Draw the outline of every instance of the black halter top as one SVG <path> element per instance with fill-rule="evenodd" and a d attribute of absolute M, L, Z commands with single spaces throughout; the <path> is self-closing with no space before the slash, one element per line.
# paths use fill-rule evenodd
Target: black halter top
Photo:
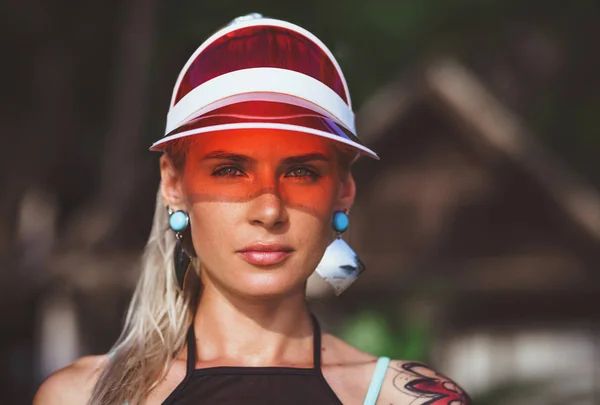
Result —
<path fill-rule="evenodd" d="M 192 326 L 187 336 L 187 343 L 188 347 L 186 376 L 182 381 L 163 403 L 163 405 L 235 405 L 242 404 L 251 405 L 255 404 L 266 405 L 338 405 L 342 404 L 323 376 L 321 369 L 321 332 L 319 324 L 316 318 L 312 315 L 313 329 L 313 368 L 275 367 L 246 367 L 224 366 L 195 369 L 196 350 L 194 330 Z"/>

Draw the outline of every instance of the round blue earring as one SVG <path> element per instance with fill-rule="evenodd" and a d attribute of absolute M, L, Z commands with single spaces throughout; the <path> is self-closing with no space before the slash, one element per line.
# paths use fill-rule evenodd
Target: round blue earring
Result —
<path fill-rule="evenodd" d="M 187 227 L 189 223 L 189 217 L 187 213 L 182 210 L 175 211 L 169 210 L 169 224 L 171 228 L 176 234 L 177 238 L 179 239 L 181 238 L 181 234 Z"/>
<path fill-rule="evenodd" d="M 346 231 L 349 225 L 349 218 L 345 211 L 336 211 L 333 216 L 332 225 L 335 231 L 339 234 L 340 234 Z"/>
<path fill-rule="evenodd" d="M 174 262 L 175 276 L 180 290 L 183 290 L 183 287 L 186 275 L 191 263 L 191 259 L 185 251 L 182 240 L 183 236 L 183 231 L 185 231 L 189 224 L 189 215 L 183 210 L 174 211 L 168 207 L 167 207 L 169 215 L 169 223 L 170 227 L 175 233 L 177 240 L 173 254 Z"/>

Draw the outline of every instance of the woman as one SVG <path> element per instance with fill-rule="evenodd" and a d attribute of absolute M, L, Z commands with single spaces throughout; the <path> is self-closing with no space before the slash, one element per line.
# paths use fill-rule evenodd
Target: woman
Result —
<path fill-rule="evenodd" d="M 359 155 L 378 156 L 356 138 L 349 94 L 343 74 L 330 51 L 314 35 L 290 23 L 251 15 L 236 20 L 203 43 L 185 65 L 175 85 L 164 137 L 150 148 L 163 152 L 160 160 L 161 184 L 152 233 L 143 258 L 143 271 L 130 307 L 123 334 L 109 355 L 84 358 L 46 379 L 35 397 L 34 404 L 147 404 L 224 404 L 247 403 L 292 404 L 468 404 L 468 398 L 456 384 L 421 364 L 373 357 L 320 330 L 318 322 L 310 313 L 305 300 L 307 279 L 327 282 L 338 295 L 362 272 L 362 264 L 339 236 L 348 226 L 347 215 L 355 198 L 355 185 L 349 168 Z"/>

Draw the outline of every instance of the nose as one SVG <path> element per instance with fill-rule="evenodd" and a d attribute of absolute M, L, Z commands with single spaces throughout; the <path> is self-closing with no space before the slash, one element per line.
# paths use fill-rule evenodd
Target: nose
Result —
<path fill-rule="evenodd" d="M 248 211 L 248 221 L 253 225 L 258 225 L 270 230 L 280 228 L 288 221 L 287 211 L 284 203 L 275 187 L 270 187 L 259 194 L 255 199 L 250 202 L 250 207 Z"/>

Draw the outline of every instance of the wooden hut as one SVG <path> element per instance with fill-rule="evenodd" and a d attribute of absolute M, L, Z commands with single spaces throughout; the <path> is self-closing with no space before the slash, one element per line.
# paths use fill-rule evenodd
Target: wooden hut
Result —
<path fill-rule="evenodd" d="M 340 300 L 338 308 L 358 307 L 375 303 L 394 302 L 414 310 L 414 316 L 425 316 L 436 332 L 433 362 L 477 394 L 512 380 L 550 378 L 568 373 L 581 383 L 580 391 L 589 396 L 600 380 L 599 374 L 600 306 L 600 195 L 540 143 L 517 117 L 499 102 L 472 73 L 454 59 L 440 59 L 395 80 L 375 95 L 360 111 L 357 118 L 359 136 L 381 156 L 381 161 L 362 160 L 354 170 L 359 189 L 348 238 L 369 268 L 361 280 Z"/>

